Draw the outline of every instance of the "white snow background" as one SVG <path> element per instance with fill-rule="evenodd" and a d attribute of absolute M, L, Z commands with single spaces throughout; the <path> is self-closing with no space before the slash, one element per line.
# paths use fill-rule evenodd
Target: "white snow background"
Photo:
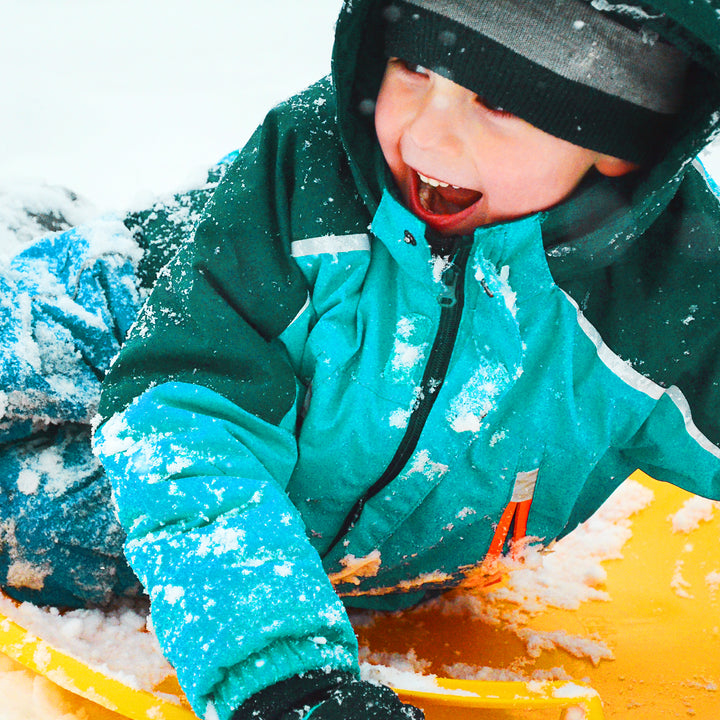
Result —
<path fill-rule="evenodd" d="M 341 0 L 271 0 L 262 3 L 237 0 L 0 0 L 0 99 L 0 190 L 33 195 L 45 184 L 66 186 L 90 201 L 98 213 L 145 207 L 152 199 L 203 181 L 206 169 L 226 153 L 241 146 L 271 106 L 329 72 L 333 28 Z M 0 665 L 0 720 L 50 720 L 75 718 L 52 704 L 52 695 L 38 696 L 38 685 L 15 679 L 15 674 Z M 720 142 L 702 158 L 714 177 L 720 179 Z"/>
<path fill-rule="evenodd" d="M 63 185 L 92 200 L 102 212 L 142 206 L 147 198 L 203 181 L 207 167 L 244 143 L 270 107 L 329 72 L 333 30 L 341 0 L 251 2 L 239 0 L 0 0 L 0 98 L 0 186 L 36 180 Z"/>
<path fill-rule="evenodd" d="M 0 0 L 0 99 L 0 189 L 39 181 L 68 187 L 93 202 L 101 212 L 144 206 L 150 199 L 203 180 L 206 169 L 231 150 L 241 146 L 271 106 L 329 72 L 333 29 L 341 0 L 251 2 L 241 0 Z M 720 144 L 715 142 L 716 150 L 704 160 L 716 177 L 720 177 Z"/>

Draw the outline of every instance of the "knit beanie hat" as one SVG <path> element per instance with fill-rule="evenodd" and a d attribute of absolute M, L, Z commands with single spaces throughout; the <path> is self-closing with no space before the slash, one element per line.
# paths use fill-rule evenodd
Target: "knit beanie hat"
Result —
<path fill-rule="evenodd" d="M 615 6 L 605 0 L 392 0 L 385 8 L 386 54 L 434 71 L 471 90 L 491 106 L 502 108 L 548 133 L 580 146 L 637 163 L 649 161 L 657 152 L 682 107 L 688 60 L 684 54 L 645 29 L 642 19 L 652 17 L 635 5 L 636 17 L 616 14 Z"/>

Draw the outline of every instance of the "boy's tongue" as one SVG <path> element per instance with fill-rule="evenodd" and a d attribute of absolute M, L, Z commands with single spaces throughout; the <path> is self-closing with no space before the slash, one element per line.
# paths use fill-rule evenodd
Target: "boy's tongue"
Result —
<path fill-rule="evenodd" d="M 434 214 L 449 215 L 459 213 L 473 204 L 481 197 L 481 193 L 470 189 L 447 187 L 433 187 L 420 181 L 419 196 L 423 208 Z"/>
<path fill-rule="evenodd" d="M 449 216 L 455 215 L 468 209 L 482 197 L 482 193 L 475 190 L 450 186 L 432 185 L 425 182 L 415 172 L 413 180 L 414 190 L 420 209 L 432 215 Z"/>

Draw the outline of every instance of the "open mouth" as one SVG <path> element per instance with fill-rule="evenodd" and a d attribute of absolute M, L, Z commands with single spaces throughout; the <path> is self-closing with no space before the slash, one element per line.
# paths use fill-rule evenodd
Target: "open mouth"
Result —
<path fill-rule="evenodd" d="M 460 223 L 473 214 L 483 195 L 480 191 L 455 186 L 423 175 L 413 170 L 411 174 L 410 182 L 411 186 L 410 201 L 412 211 L 421 219 L 436 229 L 441 230 Z"/>

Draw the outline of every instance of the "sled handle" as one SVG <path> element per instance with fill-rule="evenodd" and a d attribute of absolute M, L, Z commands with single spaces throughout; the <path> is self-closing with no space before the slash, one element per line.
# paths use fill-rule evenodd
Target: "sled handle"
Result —
<path fill-rule="evenodd" d="M 179 697 L 176 703 L 167 696 L 159 696 L 147 691 L 132 688 L 119 681 L 91 668 L 84 663 L 62 652 L 12 620 L 0 613 L 0 652 L 69 691 L 132 720 L 197 720 L 196 716 Z"/>
<path fill-rule="evenodd" d="M 437 678 L 438 691 L 432 692 L 394 688 L 402 700 L 416 705 L 425 710 L 429 720 L 472 720 L 481 716 L 480 711 L 489 709 L 536 710 L 557 708 L 560 713 L 559 720 L 605 720 L 600 695 L 591 687 L 573 682 L 551 681 L 530 682 L 453 680 L 448 678 Z"/>

